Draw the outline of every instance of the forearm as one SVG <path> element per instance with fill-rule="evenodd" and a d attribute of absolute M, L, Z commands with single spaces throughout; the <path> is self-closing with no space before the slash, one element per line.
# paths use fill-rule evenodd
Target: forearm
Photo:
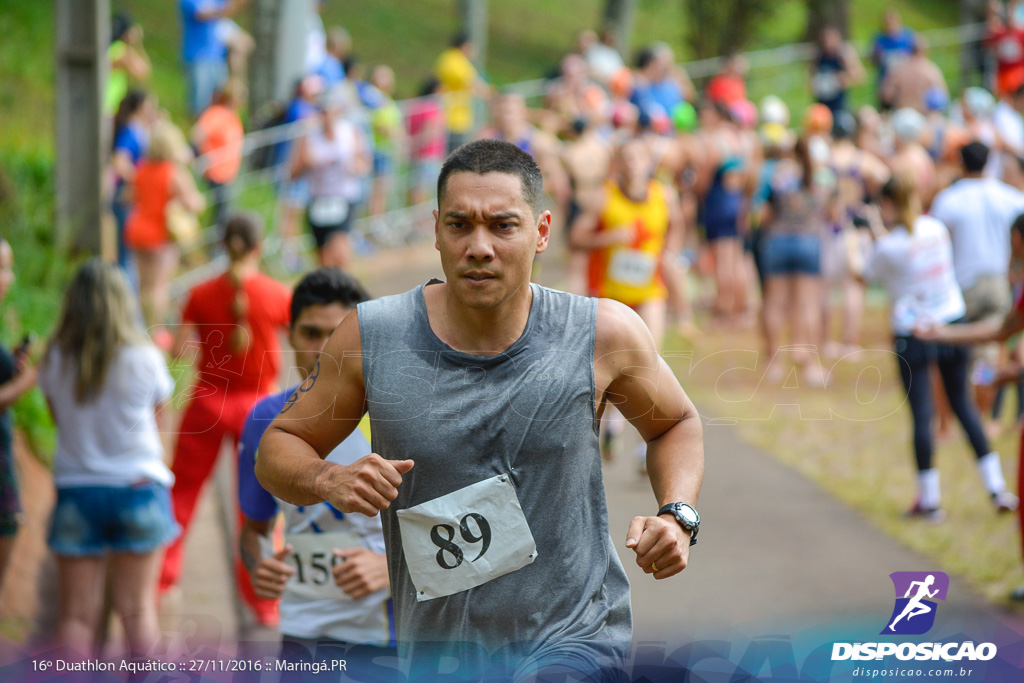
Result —
<path fill-rule="evenodd" d="M 324 501 L 323 485 L 329 471 L 340 466 L 321 459 L 315 450 L 303 439 L 279 429 L 272 424 L 261 440 L 255 465 L 256 477 L 266 490 L 279 498 L 295 505 L 313 505 Z"/>
<path fill-rule="evenodd" d="M 0 386 L 0 411 L 5 410 L 15 403 L 31 386 L 31 383 L 27 383 L 21 374 L 13 379 L 1 385 Z"/>
<path fill-rule="evenodd" d="M 963 345 L 1005 340 L 1010 334 L 1003 335 L 1003 320 L 989 319 L 971 323 L 945 325 L 935 330 L 935 341 Z"/>
<path fill-rule="evenodd" d="M 578 231 L 574 228 L 570 234 L 570 242 L 572 247 L 579 249 L 594 250 L 606 248 L 616 244 L 624 243 L 622 237 L 615 231 L 600 231 L 583 229 Z"/>
<path fill-rule="evenodd" d="M 239 546 L 240 556 L 245 567 L 250 574 L 254 573 L 260 561 L 264 558 L 263 543 L 271 541 L 269 525 L 265 523 L 255 524 L 247 519 L 243 524 L 239 537 Z"/>
<path fill-rule="evenodd" d="M 692 410 L 665 433 L 647 443 L 647 467 L 652 488 L 659 507 L 672 502 L 684 502 L 695 505 L 702 484 L 704 469 L 703 431 L 699 415 Z"/>

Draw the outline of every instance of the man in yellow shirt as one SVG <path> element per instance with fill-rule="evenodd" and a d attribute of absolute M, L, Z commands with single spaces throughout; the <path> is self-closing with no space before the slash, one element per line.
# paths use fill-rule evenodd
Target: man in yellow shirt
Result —
<path fill-rule="evenodd" d="M 570 246 L 577 250 L 589 252 L 589 291 L 591 296 L 614 299 L 634 309 L 649 329 L 656 348 L 660 349 L 663 339 L 667 310 L 667 291 L 662 274 L 664 257 L 679 251 L 682 245 L 682 216 L 678 197 L 674 189 L 654 179 L 654 165 L 650 148 L 643 138 L 635 137 L 622 142 L 615 151 L 609 177 L 599 194 L 595 193 L 590 204 L 585 206 L 570 228 Z M 608 410 L 601 441 L 602 458 L 611 459 L 615 441 L 625 429 L 626 422 L 622 414 L 615 410 Z M 646 475 L 646 443 L 638 442 L 635 454 L 640 472 Z"/>
<path fill-rule="evenodd" d="M 615 152 L 611 176 L 590 206 L 585 206 L 570 231 L 571 246 L 590 252 L 589 287 L 591 295 L 615 299 L 634 309 L 647 324 L 659 349 L 665 327 L 667 291 L 662 276 L 662 259 L 665 254 L 678 252 L 682 241 L 682 218 L 675 190 L 653 179 L 653 162 L 647 143 L 641 138 L 632 138 L 622 143 Z"/>
<path fill-rule="evenodd" d="M 473 127 L 473 95 L 476 90 L 482 94 L 486 89 L 472 62 L 473 46 L 466 34 L 460 33 L 451 41 L 451 46 L 440 55 L 435 65 L 434 72 L 441 85 L 441 92 L 444 100 L 449 131 L 448 142 L 448 153 L 469 140 Z"/>

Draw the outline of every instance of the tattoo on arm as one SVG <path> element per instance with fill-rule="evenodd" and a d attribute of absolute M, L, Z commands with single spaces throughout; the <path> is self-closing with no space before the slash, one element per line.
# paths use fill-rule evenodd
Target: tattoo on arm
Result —
<path fill-rule="evenodd" d="M 240 554 L 242 562 L 248 572 L 251 574 L 256 571 L 258 560 L 244 544 L 241 544 L 240 549 Z"/>
<path fill-rule="evenodd" d="M 287 399 L 284 406 L 281 411 L 281 414 L 288 412 L 291 408 L 298 400 L 302 394 L 306 393 L 312 389 L 316 382 L 320 373 L 320 363 L 319 359 L 310 374 L 305 380 Z"/>

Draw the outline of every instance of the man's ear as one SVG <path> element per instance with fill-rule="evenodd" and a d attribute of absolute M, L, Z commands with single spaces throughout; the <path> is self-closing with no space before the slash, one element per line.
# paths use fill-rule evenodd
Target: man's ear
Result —
<path fill-rule="evenodd" d="M 543 253 L 547 248 L 550 238 L 550 234 L 552 215 L 550 211 L 544 210 L 538 218 L 538 236 L 536 253 Z"/>
<path fill-rule="evenodd" d="M 436 250 L 440 251 L 439 240 L 438 242 L 439 224 L 439 210 L 435 209 L 432 212 L 434 219 L 435 245 Z"/>

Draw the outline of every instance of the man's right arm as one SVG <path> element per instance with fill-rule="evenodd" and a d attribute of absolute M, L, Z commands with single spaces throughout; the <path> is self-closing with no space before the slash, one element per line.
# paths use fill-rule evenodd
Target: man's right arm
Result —
<path fill-rule="evenodd" d="M 260 443 L 255 466 L 256 475 L 263 487 L 277 497 L 297 505 L 311 505 L 325 500 L 343 512 L 358 512 L 371 516 L 388 507 L 395 498 L 404 473 L 413 467 L 412 460 L 389 462 L 373 452 L 348 466 L 328 462 L 323 459 L 355 429 L 366 410 L 359 327 L 357 313 L 351 313 L 335 331 L 320 357 L 315 370 L 290 396 L 278 416 L 267 429 Z"/>

